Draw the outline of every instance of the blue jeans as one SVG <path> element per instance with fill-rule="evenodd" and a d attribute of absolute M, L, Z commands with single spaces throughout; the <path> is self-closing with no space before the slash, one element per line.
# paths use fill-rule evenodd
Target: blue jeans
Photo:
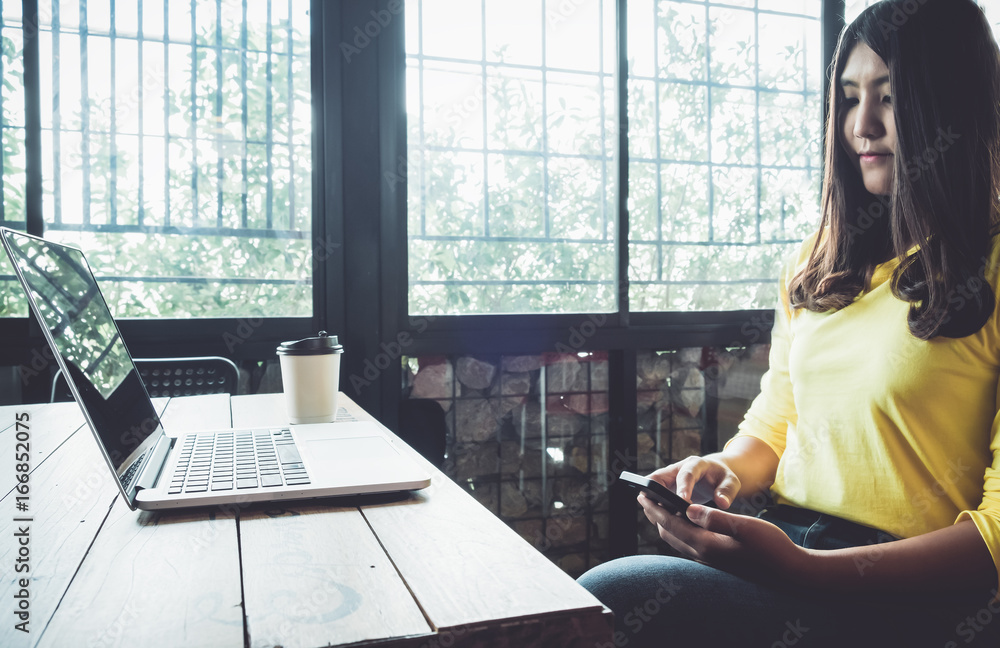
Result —
<path fill-rule="evenodd" d="M 959 648 L 963 646 L 1000 646 L 1000 603 L 994 601 L 996 590 L 885 595 L 830 595 L 773 583 L 751 581 L 691 560 L 671 556 L 639 555 L 614 560 L 595 567 L 578 580 L 615 614 L 614 642 L 596 643 L 594 648 L 665 648 L 669 647 L 734 648 L 838 647 Z M 830 516 L 779 505 L 765 510 L 759 516 L 779 526 L 800 546 L 819 549 L 872 545 L 871 561 L 878 559 L 878 544 L 895 540 L 889 534 Z"/>

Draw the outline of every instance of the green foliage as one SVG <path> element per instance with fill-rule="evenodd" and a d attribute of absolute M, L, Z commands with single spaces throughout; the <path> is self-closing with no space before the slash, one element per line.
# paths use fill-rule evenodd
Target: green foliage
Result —
<path fill-rule="evenodd" d="M 116 106 L 110 99 L 85 99 L 84 105 L 62 107 L 65 123 L 88 123 L 89 135 L 85 150 L 67 145 L 75 135 L 65 126 L 61 167 L 51 171 L 65 178 L 87 178 L 90 193 L 77 197 L 63 191 L 61 221 L 68 224 L 78 222 L 84 212 L 95 225 L 111 225 L 110 230 L 77 232 L 48 213 L 46 236 L 83 247 L 117 317 L 188 318 L 309 315 L 312 311 L 312 250 L 322 244 L 311 239 L 311 96 L 308 59 L 309 37 L 283 20 L 273 23 L 271 53 L 267 53 L 266 23 L 251 25 L 246 32 L 246 50 L 241 49 L 243 25 L 239 11 L 223 11 L 218 26 L 215 11 L 200 11 L 195 46 L 170 45 L 170 67 L 184 78 L 172 75 L 165 94 L 170 137 L 166 152 L 169 162 L 160 178 L 155 175 L 163 154 L 163 137 L 112 137 L 112 114 L 131 109 L 129 93 L 118 93 Z M 23 169 L 16 166 L 23 157 L 23 130 L 3 130 L 5 213 L 23 212 Z M 6 38 L 3 43 L 4 86 L 23 87 L 23 79 L 13 76 L 8 60 L 19 56 Z M 16 310 L 5 293 L 0 299 L 0 317 Z M 104 82 L 104 72 L 91 68 L 90 83 Z M 147 97 L 163 92 L 146 79 Z M 140 146 L 146 148 L 143 176 L 139 175 Z M 47 205 L 53 205 L 51 180 L 46 178 Z M 249 232 L 212 235 L 218 227 Z M 143 232 L 139 224 L 164 229 L 165 233 Z M 289 38 L 300 55 L 288 55 Z M 214 50 L 217 35 L 225 49 Z M 114 225 L 133 228 L 115 233 Z"/>
<path fill-rule="evenodd" d="M 727 310 L 774 307 L 776 275 L 785 256 L 818 224 L 821 99 L 817 90 L 808 90 L 817 50 L 805 51 L 809 20 L 761 15 L 757 33 L 752 12 L 660 0 L 654 25 L 629 24 L 656 32 L 655 64 L 629 67 L 656 70 L 652 79 L 631 73 L 628 89 L 629 156 L 630 308 L 641 311 Z M 616 95 L 597 80 L 501 68 L 486 73 L 486 123 L 476 126 L 483 107 L 459 99 L 461 119 L 419 121 L 436 97 L 424 97 L 424 113 L 411 113 L 409 123 L 410 313 L 435 314 L 585 312 L 615 309 L 616 247 L 615 147 Z M 485 131 L 486 154 L 469 145 L 479 127 Z M 457 83 L 476 88 L 467 71 L 453 74 Z M 417 84 L 415 57 L 407 83 Z M 435 115 L 448 109 L 435 104 Z"/>

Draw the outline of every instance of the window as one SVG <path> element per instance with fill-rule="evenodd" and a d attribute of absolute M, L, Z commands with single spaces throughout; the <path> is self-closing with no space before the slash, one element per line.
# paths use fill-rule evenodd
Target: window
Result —
<path fill-rule="evenodd" d="M 755 1 L 695 2 L 688 0 L 630 0 L 628 4 L 629 82 L 629 132 L 630 306 L 632 311 L 689 311 L 773 308 L 776 279 L 782 260 L 818 225 L 821 178 L 823 68 L 819 1 Z"/>
<path fill-rule="evenodd" d="M 408 147 L 407 162 L 409 261 L 409 313 L 427 315 L 521 313 L 606 312 L 616 310 L 617 124 L 615 0 L 578 0 L 563 3 L 528 0 L 409 0 L 406 5 Z"/>
<path fill-rule="evenodd" d="M 615 3 L 610 0 L 511 3 L 413 0 L 407 3 L 409 303 L 411 314 L 605 312 L 619 309 L 617 201 L 618 102 Z M 775 279 L 782 260 L 818 223 L 821 175 L 823 67 L 819 0 L 779 1 L 636 0 L 628 2 L 628 131 L 629 309 L 633 311 L 737 310 L 773 307 Z"/>
<path fill-rule="evenodd" d="M 0 3 L 0 76 L 2 87 L 0 94 L 0 222 L 16 227 L 24 228 L 26 166 L 25 147 L 24 80 L 20 2 Z M 0 314 L 8 314 L 23 317 L 27 315 L 27 305 L 14 279 L 5 254 L 0 264 L 3 269 L 0 278 Z"/>
<path fill-rule="evenodd" d="M 38 3 L 43 214 L 46 237 L 83 246 L 118 316 L 160 318 L 266 316 L 300 317 L 312 315 L 312 237 L 310 39 L 308 0 L 263 3 L 246 0 L 51 1 Z M 4 80 L 3 135 L 4 200 L 0 223 L 25 228 L 24 142 L 21 111 L 28 82 L 16 66 L 21 35 L 19 8 L 4 2 L 3 51 Z"/>

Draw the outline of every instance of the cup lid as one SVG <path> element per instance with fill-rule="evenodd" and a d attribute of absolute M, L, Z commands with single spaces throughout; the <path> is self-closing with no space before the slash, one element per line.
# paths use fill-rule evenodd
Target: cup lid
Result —
<path fill-rule="evenodd" d="M 276 353 L 279 355 L 322 355 L 339 353 L 343 353 L 343 347 L 339 345 L 337 336 L 329 336 L 326 331 L 320 331 L 318 337 L 311 337 L 300 340 L 283 342 L 277 347 Z"/>

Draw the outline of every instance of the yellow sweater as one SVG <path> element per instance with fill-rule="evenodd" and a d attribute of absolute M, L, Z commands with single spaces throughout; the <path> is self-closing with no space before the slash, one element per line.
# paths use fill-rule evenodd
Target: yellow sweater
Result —
<path fill-rule="evenodd" d="M 777 502 L 823 512 L 883 530 L 900 537 L 920 535 L 970 518 L 981 532 L 1000 575 L 1000 453 L 998 377 L 1000 373 L 1000 318 L 996 310 L 981 331 L 962 339 L 937 338 L 921 342 L 907 328 L 908 303 L 893 297 L 889 281 L 898 259 L 878 266 L 870 290 L 840 311 L 821 313 L 789 309 L 787 283 L 805 264 L 815 238 L 809 238 L 785 268 L 780 279 L 780 301 L 773 330 L 769 369 L 762 380 L 762 391 L 750 407 L 738 433 L 762 439 L 780 458 L 772 491 Z M 1000 302 L 1000 244 L 995 240 L 985 274 Z"/>

